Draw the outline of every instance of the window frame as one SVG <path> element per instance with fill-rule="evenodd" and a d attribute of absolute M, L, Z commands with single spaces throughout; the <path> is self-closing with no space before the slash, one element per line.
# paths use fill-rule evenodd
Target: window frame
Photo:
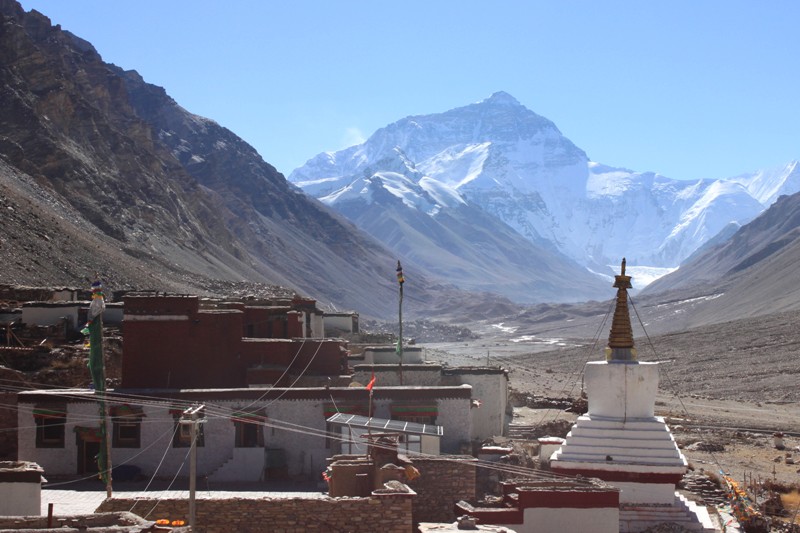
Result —
<path fill-rule="evenodd" d="M 112 446 L 115 448 L 141 448 L 141 418 L 138 416 L 127 416 L 125 417 L 116 417 L 112 418 Z M 122 432 L 124 428 L 134 428 L 135 433 L 132 437 L 123 436 Z"/>
<path fill-rule="evenodd" d="M 35 417 L 36 427 L 36 448 L 65 448 L 65 439 L 66 415 L 63 416 L 39 416 Z M 46 435 L 52 431 L 56 433 L 55 437 Z"/>

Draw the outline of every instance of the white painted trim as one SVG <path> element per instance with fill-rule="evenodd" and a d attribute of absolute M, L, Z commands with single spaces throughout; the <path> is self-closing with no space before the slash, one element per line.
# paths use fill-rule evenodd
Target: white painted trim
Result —
<path fill-rule="evenodd" d="M 145 322 L 158 321 L 188 321 L 190 316 L 184 315 L 129 315 L 125 314 L 123 320 L 128 322 L 139 321 Z"/>

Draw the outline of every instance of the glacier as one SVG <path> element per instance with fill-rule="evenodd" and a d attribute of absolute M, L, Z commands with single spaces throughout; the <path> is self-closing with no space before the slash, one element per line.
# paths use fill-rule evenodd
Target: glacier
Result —
<path fill-rule="evenodd" d="M 718 233 L 751 221 L 781 195 L 800 191 L 800 166 L 794 161 L 775 169 L 762 170 L 725 179 L 678 180 L 653 173 L 613 167 L 592 160 L 563 134 L 553 122 L 531 111 L 506 92 L 498 92 L 481 101 L 439 113 L 406 117 L 379 129 L 364 142 L 339 151 L 319 154 L 291 173 L 288 179 L 307 193 L 335 208 L 360 196 L 363 202 L 374 202 L 379 187 L 421 217 L 439 216 L 460 206 L 470 206 L 501 222 L 535 245 L 553 249 L 590 271 L 606 275 L 625 256 L 629 266 L 652 267 L 655 272 L 669 272 Z"/>

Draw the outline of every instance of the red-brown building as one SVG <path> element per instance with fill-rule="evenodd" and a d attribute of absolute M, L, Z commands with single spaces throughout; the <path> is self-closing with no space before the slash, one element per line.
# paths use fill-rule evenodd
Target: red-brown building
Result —
<path fill-rule="evenodd" d="M 307 300 L 283 302 L 279 305 L 248 306 L 237 302 L 202 307 L 198 296 L 131 295 L 124 298 L 125 315 L 123 324 L 124 346 L 121 388 L 160 388 L 183 389 L 214 388 L 244 388 L 256 385 L 290 386 L 299 376 L 337 376 L 347 372 L 345 343 L 340 340 L 313 339 L 303 335 L 310 335 L 311 314 Z"/>

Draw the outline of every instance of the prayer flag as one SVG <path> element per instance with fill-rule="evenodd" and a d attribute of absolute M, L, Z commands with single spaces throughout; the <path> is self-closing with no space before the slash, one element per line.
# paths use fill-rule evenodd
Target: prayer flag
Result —
<path fill-rule="evenodd" d="M 96 281 L 91 285 L 92 299 L 89 307 L 88 314 L 88 321 L 86 329 L 88 329 L 90 351 L 88 364 L 95 390 L 101 392 L 105 392 L 105 377 L 104 366 L 102 321 L 101 317 L 105 307 L 104 297 L 102 291 L 102 282 Z"/>
<path fill-rule="evenodd" d="M 401 264 L 399 260 L 398 259 L 396 271 L 397 275 L 397 280 L 400 285 L 401 285 L 405 282 Z"/>
<path fill-rule="evenodd" d="M 368 391 L 372 392 L 373 387 L 375 383 L 376 377 L 374 373 L 374 371 L 371 378 L 371 379 L 367 385 L 366 388 Z"/>

